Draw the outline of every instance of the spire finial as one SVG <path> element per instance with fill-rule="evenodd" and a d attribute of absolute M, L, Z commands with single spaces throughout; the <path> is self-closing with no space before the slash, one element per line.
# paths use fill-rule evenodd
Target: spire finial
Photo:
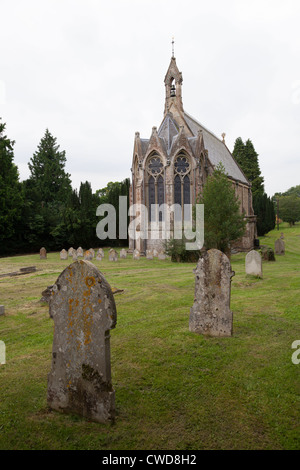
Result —
<path fill-rule="evenodd" d="M 174 37 L 172 37 L 172 58 L 174 58 Z"/>

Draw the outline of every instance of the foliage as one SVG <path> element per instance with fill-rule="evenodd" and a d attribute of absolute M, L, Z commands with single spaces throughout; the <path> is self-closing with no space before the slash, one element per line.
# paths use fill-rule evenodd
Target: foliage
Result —
<path fill-rule="evenodd" d="M 187 240 L 183 237 L 184 238 L 178 239 L 173 238 L 166 240 L 164 245 L 165 253 L 171 257 L 172 262 L 197 262 L 200 256 L 200 250 L 186 250 L 186 242 L 190 242 Z"/>
<path fill-rule="evenodd" d="M 197 202 L 204 205 L 204 245 L 206 249 L 216 248 L 227 254 L 229 253 L 231 244 L 236 240 L 240 238 L 244 233 L 246 223 L 243 214 L 240 213 L 240 204 L 233 187 L 227 176 L 221 163 L 215 169 L 213 175 L 209 176 L 204 186 L 203 193 L 199 197 Z"/>
<path fill-rule="evenodd" d="M 294 195 L 286 196 L 282 196 L 276 199 L 279 201 L 279 216 L 284 222 L 288 222 L 291 226 L 295 224 L 295 222 L 300 221 L 300 198 L 293 194 Z"/>
<path fill-rule="evenodd" d="M 19 181 L 19 176 L 17 166 L 13 163 L 14 155 L 13 149 L 14 141 L 10 140 L 5 134 L 5 130 L 6 124 L 0 122 L 0 254 L 8 253 L 15 250 L 15 248 L 18 244 L 19 234 L 19 225 L 21 220 L 23 201 L 22 187 Z"/>
<path fill-rule="evenodd" d="M 252 193 L 254 197 L 258 194 L 264 194 L 264 179 L 261 175 L 258 159 L 258 154 L 255 150 L 254 146 L 251 140 L 249 139 L 244 143 L 240 137 L 236 139 L 234 147 L 232 154 L 244 173 L 247 178 L 252 184 Z"/>
<path fill-rule="evenodd" d="M 275 228 L 276 217 L 274 204 L 273 200 L 264 193 L 262 194 L 258 193 L 253 199 L 253 206 L 254 212 L 257 216 L 257 232 L 258 236 L 262 236 Z"/>

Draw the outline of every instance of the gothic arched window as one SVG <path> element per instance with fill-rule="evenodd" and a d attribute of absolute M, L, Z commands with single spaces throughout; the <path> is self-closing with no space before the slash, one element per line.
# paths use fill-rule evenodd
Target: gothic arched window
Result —
<path fill-rule="evenodd" d="M 190 212 L 184 211 L 184 205 L 191 204 L 190 189 L 191 184 L 190 177 L 190 171 L 191 169 L 189 160 L 185 154 L 181 154 L 175 159 L 174 167 L 174 171 L 175 175 L 174 178 L 174 203 L 179 204 L 182 208 L 183 216 L 184 220 L 190 220 L 191 214 Z"/>
<path fill-rule="evenodd" d="M 162 214 L 160 211 L 158 216 L 158 205 L 164 204 L 164 167 L 161 158 L 157 155 L 153 155 L 149 160 L 146 167 L 148 176 L 148 200 L 149 220 L 157 220 L 158 217 L 160 222 L 162 219 Z"/>

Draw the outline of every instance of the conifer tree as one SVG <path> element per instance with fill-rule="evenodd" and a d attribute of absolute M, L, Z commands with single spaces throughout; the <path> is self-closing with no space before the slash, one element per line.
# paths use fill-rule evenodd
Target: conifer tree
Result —
<path fill-rule="evenodd" d="M 21 185 L 19 181 L 19 176 L 17 166 L 13 163 L 14 155 L 13 151 L 14 141 L 10 140 L 5 134 L 5 124 L 0 122 L 0 254 L 18 251 L 18 245 L 21 234 L 18 231 L 18 226 L 21 220 L 23 200 Z"/>

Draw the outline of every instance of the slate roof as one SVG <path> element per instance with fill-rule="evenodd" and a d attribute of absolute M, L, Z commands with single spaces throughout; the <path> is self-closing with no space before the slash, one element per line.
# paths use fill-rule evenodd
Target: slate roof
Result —
<path fill-rule="evenodd" d="M 215 166 L 220 162 L 223 164 L 226 173 L 233 178 L 249 185 L 249 181 L 248 181 L 236 162 L 225 144 L 217 137 L 211 132 L 189 115 L 185 111 L 184 116 L 185 120 L 188 126 L 195 137 L 188 140 L 192 141 L 192 140 L 197 138 L 198 130 L 202 130 L 205 148 L 208 150 L 208 157 L 211 163 Z"/>

